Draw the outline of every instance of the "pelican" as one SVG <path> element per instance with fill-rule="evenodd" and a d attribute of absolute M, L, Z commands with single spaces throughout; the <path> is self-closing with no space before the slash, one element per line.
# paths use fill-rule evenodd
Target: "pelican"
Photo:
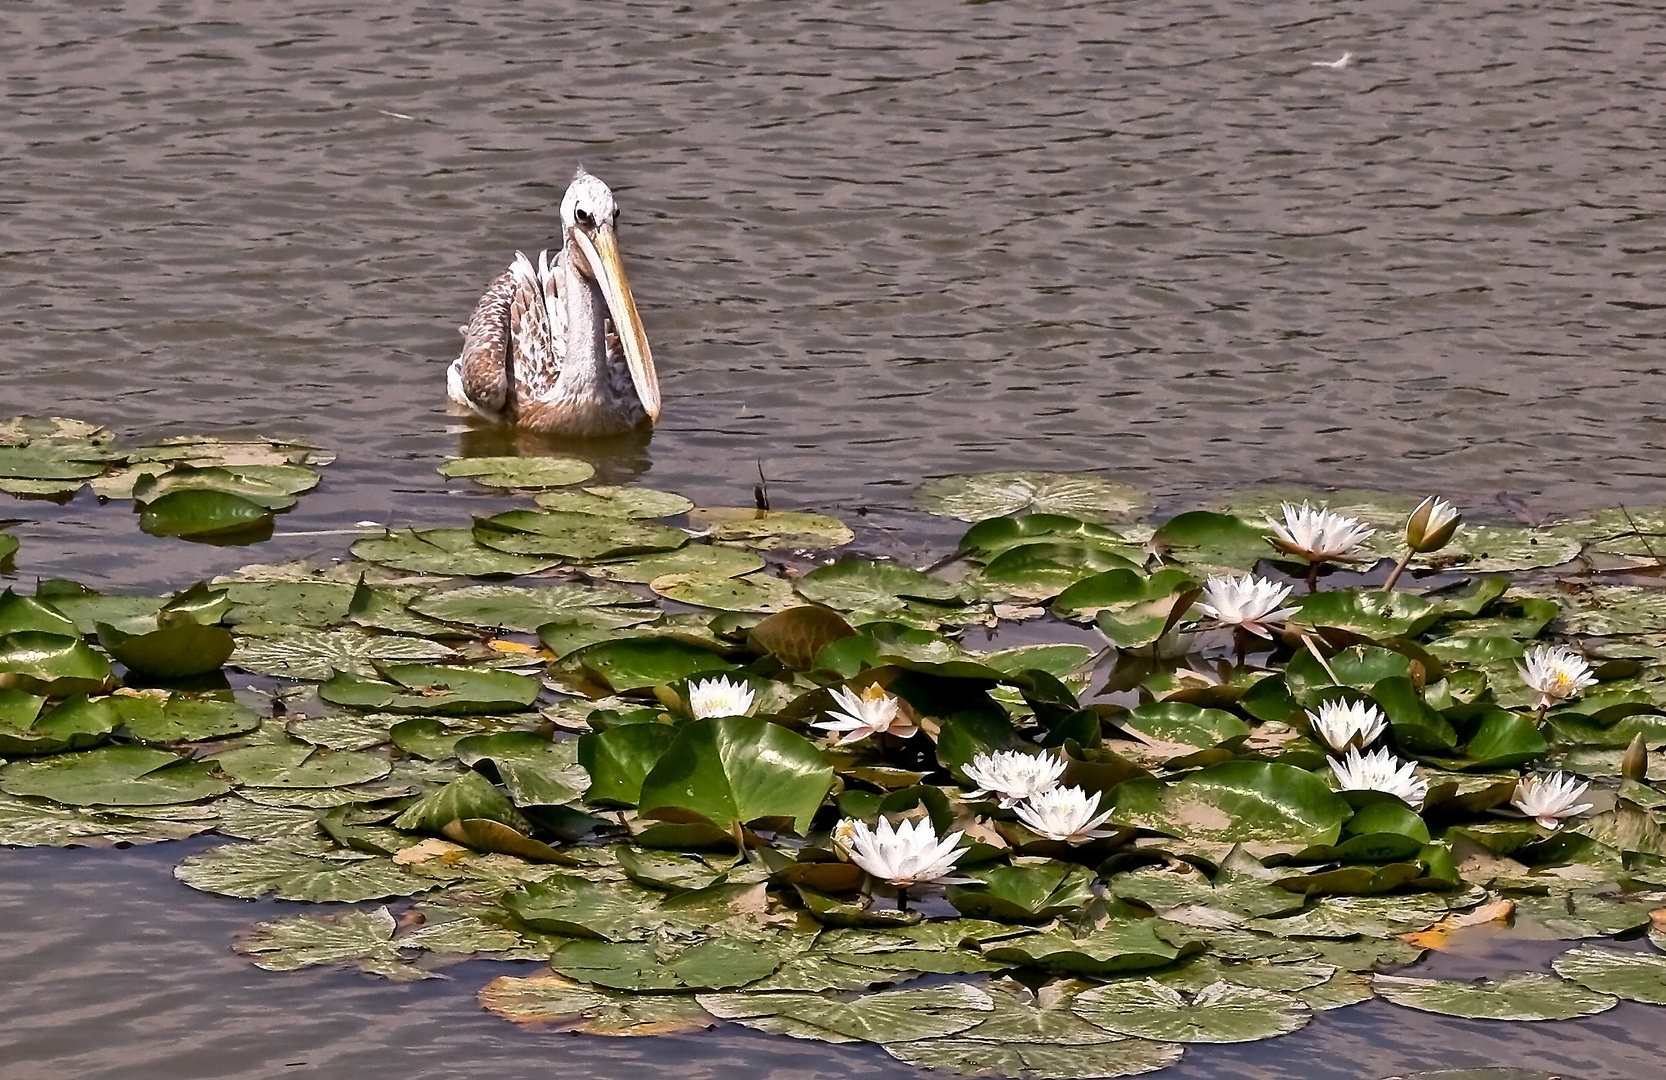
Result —
<path fill-rule="evenodd" d="M 536 265 L 520 251 L 509 268 L 491 283 L 463 329 L 463 350 L 448 370 L 448 397 L 483 417 L 537 432 L 573 436 L 619 435 L 655 424 L 661 410 L 661 397 L 649 345 L 620 261 L 615 234 L 618 211 L 611 189 L 579 166 L 561 204 L 563 247 L 553 256 L 541 251 Z"/>

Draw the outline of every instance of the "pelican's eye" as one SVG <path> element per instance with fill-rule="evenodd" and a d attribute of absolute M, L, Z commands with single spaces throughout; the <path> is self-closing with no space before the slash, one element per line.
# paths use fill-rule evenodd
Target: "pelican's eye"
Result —
<path fill-rule="evenodd" d="M 588 211 L 583 209 L 575 209 L 575 219 L 578 225 L 588 228 L 593 228 L 595 224 L 594 216 Z"/>

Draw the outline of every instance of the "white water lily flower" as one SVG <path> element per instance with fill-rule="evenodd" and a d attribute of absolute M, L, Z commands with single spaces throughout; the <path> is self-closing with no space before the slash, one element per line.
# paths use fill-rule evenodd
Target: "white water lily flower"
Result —
<path fill-rule="evenodd" d="M 1374 742 L 1387 727 L 1386 719 L 1376 705 L 1335 700 L 1322 703 L 1316 715 L 1310 713 L 1309 720 L 1315 734 L 1337 755 L 1351 748 L 1364 748 Z"/>
<path fill-rule="evenodd" d="M 1430 495 L 1422 501 L 1409 518 L 1405 535 L 1406 544 L 1416 553 L 1431 553 L 1444 547 L 1451 539 L 1461 521 L 1460 515 L 1454 506 L 1445 500 Z"/>
<path fill-rule="evenodd" d="M 1518 782 L 1511 801 L 1520 811 L 1547 829 L 1555 829 L 1561 826 L 1561 818 L 1570 817 L 1592 809 L 1592 804 L 1579 804 L 1579 800 L 1589 788 L 1589 783 L 1580 781 L 1562 771 L 1547 775 L 1526 776 Z"/>
<path fill-rule="evenodd" d="M 1240 578 L 1215 576 L 1208 579 L 1197 607 L 1207 615 L 1224 625 L 1240 627 L 1264 638 L 1271 638 L 1270 627 L 1282 622 L 1298 609 L 1292 608 L 1279 609 L 1279 605 L 1290 595 L 1291 587 L 1246 573 Z"/>
<path fill-rule="evenodd" d="M 1519 669 L 1526 684 L 1538 694 L 1533 707 L 1539 709 L 1547 708 L 1556 702 L 1577 697 L 1586 688 L 1597 683 L 1589 664 L 1579 654 L 1564 646 L 1540 645 L 1526 650 L 1525 665 Z"/>
<path fill-rule="evenodd" d="M 967 794 L 968 799 L 991 794 L 998 795 L 1001 808 L 1011 808 L 1022 800 L 1056 787 L 1066 766 L 1065 759 L 1054 753 L 1032 754 L 1012 750 L 978 754 L 964 768 L 965 775 L 979 787 Z"/>
<path fill-rule="evenodd" d="M 965 833 L 957 831 L 940 840 L 930 821 L 923 818 L 893 827 L 887 819 L 881 818 L 876 829 L 870 829 L 865 822 L 845 818 L 834 830 L 835 837 L 845 837 L 851 860 L 865 872 L 894 886 L 905 887 L 922 882 L 946 882 L 952 880 L 946 877 L 964 850 L 956 847 Z"/>
<path fill-rule="evenodd" d="M 688 685 L 688 697 L 690 709 L 696 719 L 737 716 L 747 715 L 754 705 L 754 692 L 743 682 L 730 682 L 726 677 L 717 677 L 707 680 L 692 682 Z"/>
<path fill-rule="evenodd" d="M 847 688 L 835 688 L 831 694 L 842 710 L 829 713 L 829 720 L 811 725 L 837 735 L 839 744 L 849 744 L 877 733 L 888 733 L 901 738 L 911 737 L 918 729 L 899 698 L 888 693 L 877 684 L 872 684 L 860 696 Z"/>
<path fill-rule="evenodd" d="M 1098 828 L 1112 815 L 1112 809 L 1096 814 L 1100 798 L 1099 792 L 1088 795 L 1081 787 L 1055 787 L 1035 794 L 1015 807 L 1017 816 L 1024 825 L 1036 833 L 1051 840 L 1073 843 L 1081 843 L 1111 835 L 1113 831 Z"/>
<path fill-rule="evenodd" d="M 1376 531 L 1364 526 L 1356 519 L 1322 509 L 1315 509 L 1305 502 L 1299 507 L 1283 503 L 1284 522 L 1280 523 L 1268 518 L 1267 522 L 1276 535 L 1269 540 L 1282 552 L 1300 557 L 1314 564 L 1348 558 L 1361 543 Z"/>
<path fill-rule="evenodd" d="M 1413 808 L 1419 806 L 1427 795 L 1427 783 L 1415 775 L 1414 764 L 1396 759 L 1388 749 L 1363 754 L 1359 749 L 1350 749 L 1342 760 L 1330 759 L 1329 763 L 1341 790 L 1371 790 L 1385 792 L 1396 796 Z"/>

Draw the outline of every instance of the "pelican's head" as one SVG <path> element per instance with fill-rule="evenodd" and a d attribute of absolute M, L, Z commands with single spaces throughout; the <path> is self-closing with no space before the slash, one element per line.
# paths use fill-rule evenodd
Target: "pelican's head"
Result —
<path fill-rule="evenodd" d="M 615 234 L 618 209 L 610 188 L 579 166 L 565 194 L 561 208 L 564 235 L 574 266 L 600 286 L 625 355 L 629 373 L 638 398 L 651 422 L 657 422 L 661 406 L 660 391 L 648 341 L 623 270 Z"/>

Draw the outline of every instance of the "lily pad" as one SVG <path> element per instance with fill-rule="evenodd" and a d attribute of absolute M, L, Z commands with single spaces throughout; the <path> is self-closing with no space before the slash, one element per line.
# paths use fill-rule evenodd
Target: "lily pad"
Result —
<path fill-rule="evenodd" d="M 668 575 L 689 574 L 708 578 L 716 576 L 738 577 L 752 573 L 764 567 L 764 560 L 752 552 L 729 546 L 693 542 L 673 551 L 595 564 L 592 568 L 595 572 L 622 581 L 644 584 Z"/>
<path fill-rule="evenodd" d="M 833 517 L 814 513 L 766 511 L 742 507 L 702 507 L 689 512 L 690 527 L 707 530 L 713 542 L 760 550 L 769 550 L 798 547 L 828 549 L 842 546 L 854 540 L 854 533 L 844 523 Z"/>
<path fill-rule="evenodd" d="M 794 604 L 793 586 L 783 579 L 765 574 L 737 577 L 691 574 L 671 574 L 652 579 L 649 587 L 660 596 L 681 603 L 723 611 L 750 612 L 771 612 L 784 610 Z"/>
<path fill-rule="evenodd" d="M 415 894 L 435 888 L 443 882 L 417 875 L 388 859 L 337 850 L 325 852 L 295 841 L 253 844 L 226 844 L 187 858 L 174 869 L 174 878 L 201 891 L 255 900 L 268 893 L 282 900 L 354 902 Z"/>
<path fill-rule="evenodd" d="M 352 911 L 335 915 L 289 917 L 255 924 L 237 943 L 237 951 L 250 958 L 257 967 L 274 971 L 290 971 L 317 965 L 348 965 L 367 972 L 401 980 L 434 977 L 404 959 L 393 936 L 397 923 L 385 907 L 370 911 Z"/>
<path fill-rule="evenodd" d="M 851 1001 L 839 1001 L 814 993 L 783 993 L 701 994 L 696 999 L 709 1014 L 761 1030 L 830 1042 L 866 1041 L 891 1044 L 940 1037 L 974 1027 L 985 1013 L 993 1011 L 993 1001 L 981 989 L 965 984 L 951 984 L 929 988 L 891 991 L 863 996 Z"/>
<path fill-rule="evenodd" d="M 240 638 L 229 660 L 230 665 L 251 672 L 295 679 L 326 680 L 339 671 L 369 677 L 376 675 L 380 664 L 440 660 L 456 655 L 450 648 L 430 640 L 400 635 L 376 635 L 350 628 L 330 631 L 297 631 L 272 637 Z"/>
<path fill-rule="evenodd" d="M 271 534 L 272 512 L 264 505 L 225 491 L 188 489 L 172 491 L 142 506 L 140 528 L 149 535 L 209 541 L 246 538 L 259 539 Z"/>
<path fill-rule="evenodd" d="M 0 768 L 0 790 L 13 795 L 46 797 L 65 805 L 154 806 L 190 802 L 225 793 L 232 785 L 213 776 L 209 765 L 156 749 L 126 745 L 110 746 L 36 760 L 15 761 Z"/>
<path fill-rule="evenodd" d="M 1616 998 L 1549 974 L 1525 973 L 1499 981 L 1465 981 L 1415 978 L 1378 974 L 1372 979 L 1376 994 L 1392 1002 L 1423 1011 L 1458 1017 L 1503 1020 L 1563 1020 L 1603 1012 L 1618 1002 Z"/>
<path fill-rule="evenodd" d="M 916 504 L 929 513 L 970 521 L 1024 513 L 1060 514 L 1094 522 L 1111 523 L 1136 520 L 1153 506 L 1150 497 L 1127 485 L 1105 479 L 1090 473 L 1053 473 L 1018 471 L 950 476 L 927 481 L 916 493 Z"/>
<path fill-rule="evenodd" d="M 542 492 L 534 498 L 542 509 L 569 511 L 642 519 L 666 518 L 686 513 L 694 508 L 693 502 L 678 494 L 633 486 L 594 486 L 578 491 L 558 491 Z"/>
<path fill-rule="evenodd" d="M 357 558 L 412 572 L 482 577 L 527 575 L 551 568 L 561 561 L 558 557 L 515 554 L 486 547 L 476 542 L 473 529 L 403 529 L 390 531 L 384 535 L 360 538 L 350 549 Z"/>
<path fill-rule="evenodd" d="M 1309 1022 L 1311 1009 L 1293 996 L 1220 981 L 1191 994 L 1148 979 L 1116 981 L 1087 991 L 1075 998 L 1074 1011 L 1090 1023 L 1120 1034 L 1166 1042 L 1197 1043 L 1226 1043 L 1256 1041 L 1295 1031 Z"/>
<path fill-rule="evenodd" d="M 517 1023 L 546 1025 L 552 1030 L 611 1036 L 638 1036 L 672 1034 L 698 1030 L 714 1023 L 714 1018 L 702 1010 L 691 995 L 675 994 L 641 995 L 592 987 L 555 974 L 525 978 L 505 976 L 492 980 L 478 993 L 480 1002 L 487 1010 Z"/>
<path fill-rule="evenodd" d="M 680 727 L 674 742 L 643 780 L 639 810 L 644 816 L 682 822 L 703 820 L 727 832 L 766 818 L 786 822 L 802 835 L 833 783 L 833 766 L 812 742 L 780 725 L 748 716 L 698 720 Z"/>
<path fill-rule="evenodd" d="M 225 751 L 207 759 L 241 785 L 271 788 L 324 788 L 345 786 L 382 778 L 392 769 L 388 762 L 374 755 L 357 752 L 332 752 L 302 742 L 251 746 Z"/>
<path fill-rule="evenodd" d="M 535 587 L 499 585 L 474 586 L 427 594 L 410 603 L 410 609 L 436 619 L 482 627 L 496 627 L 530 633 L 544 624 L 578 616 L 592 617 L 601 613 L 610 625 L 622 626 L 656 617 L 656 611 L 618 607 L 643 604 L 642 598 L 624 589 L 603 586 L 554 583 Z"/>
<path fill-rule="evenodd" d="M 1626 950 L 1584 946 L 1565 953 L 1553 960 L 1552 966 L 1558 974 L 1594 992 L 1612 995 L 1628 1000 L 1660 1005 L 1666 1003 L 1666 958 L 1657 953 L 1645 953 Z"/>
<path fill-rule="evenodd" d="M 486 486 L 504 488 L 543 488 L 562 487 L 583 482 L 594 475 L 596 469 L 588 463 L 577 459 L 561 457 L 477 457 L 451 459 L 440 465 L 438 471 L 449 478 L 467 477 Z"/>
<path fill-rule="evenodd" d="M 1352 810 L 1315 775 L 1290 765 L 1270 762 L 1236 761 L 1200 770 L 1169 786 L 1150 781 L 1130 781 L 1117 788 L 1113 821 L 1155 829 L 1181 838 L 1229 847 L 1241 843 L 1253 850 L 1266 846 L 1333 844 Z"/>
<path fill-rule="evenodd" d="M 127 732 L 140 741 L 161 743 L 219 738 L 251 731 L 260 724 L 260 717 L 251 709 L 229 698 L 190 695 L 181 693 L 166 694 L 150 692 L 138 694 L 119 694 L 109 699 Z"/>
<path fill-rule="evenodd" d="M 485 547 L 517 555 L 583 561 L 673 550 L 687 543 L 689 535 L 682 530 L 651 523 L 584 513 L 518 510 L 476 521 L 474 538 Z"/>

